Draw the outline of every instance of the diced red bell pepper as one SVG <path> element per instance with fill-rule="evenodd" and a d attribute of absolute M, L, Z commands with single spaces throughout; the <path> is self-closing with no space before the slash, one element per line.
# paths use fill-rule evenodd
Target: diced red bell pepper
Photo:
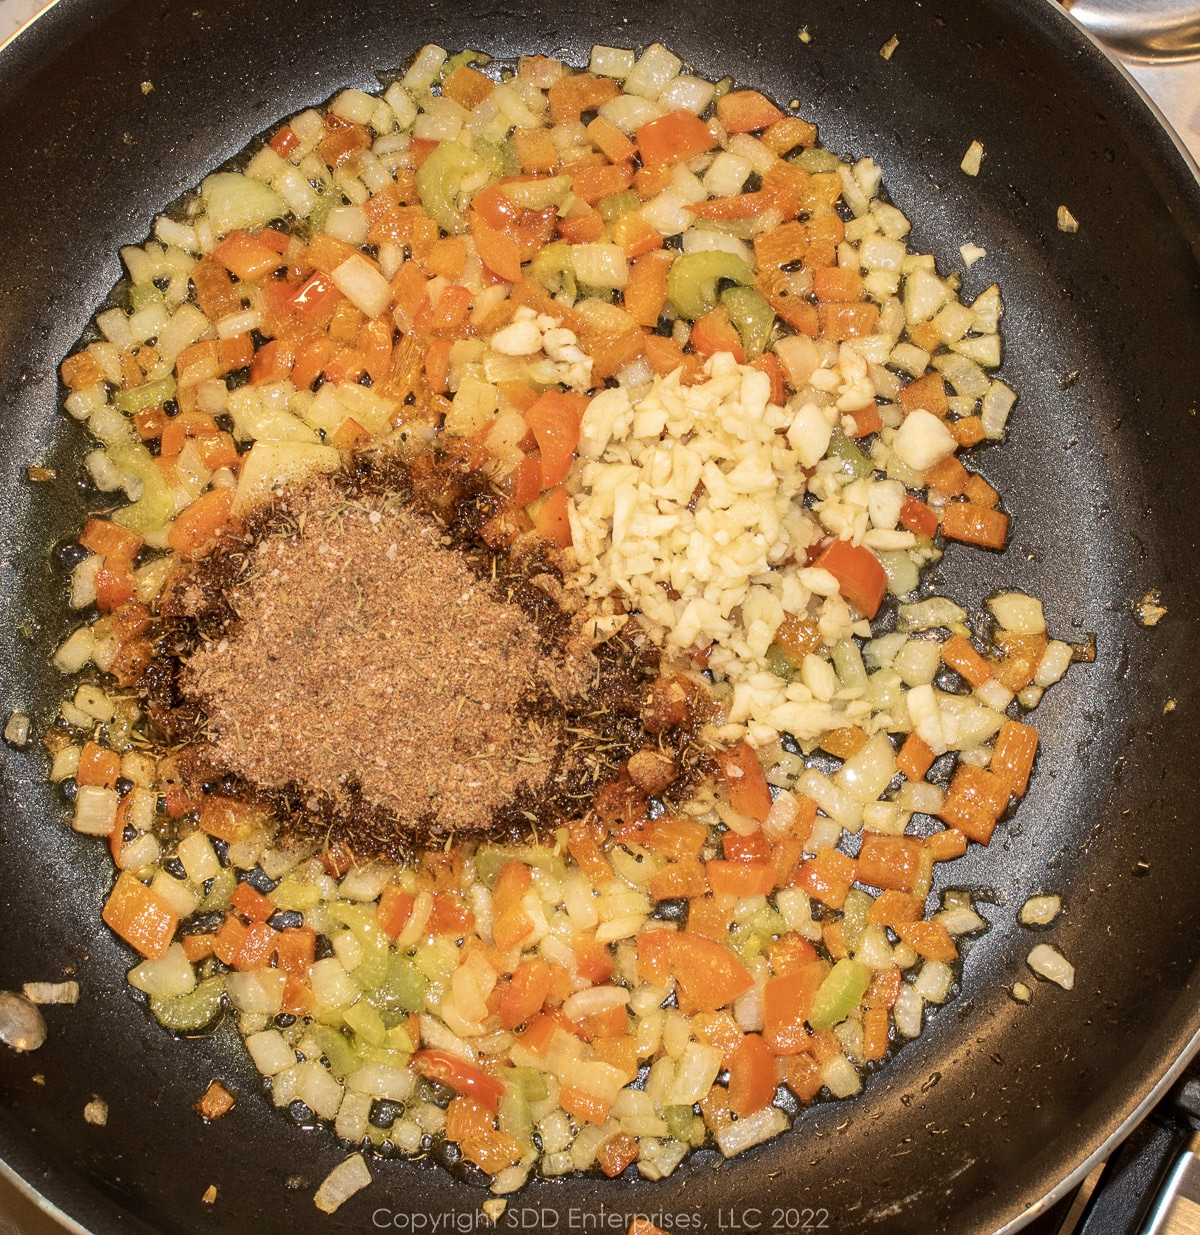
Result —
<path fill-rule="evenodd" d="M 504 1090 L 503 1083 L 469 1064 L 444 1051 L 427 1049 L 418 1051 L 412 1056 L 412 1063 L 426 1078 L 454 1089 L 457 1093 L 470 1098 L 489 1111 L 495 1112 Z"/>
<path fill-rule="evenodd" d="M 825 569 L 837 579 L 843 597 L 868 619 L 875 618 L 887 590 L 887 576 L 877 556 L 865 546 L 855 546 L 846 541 L 838 539 L 833 541 L 819 556 L 814 563 L 817 567 Z"/>

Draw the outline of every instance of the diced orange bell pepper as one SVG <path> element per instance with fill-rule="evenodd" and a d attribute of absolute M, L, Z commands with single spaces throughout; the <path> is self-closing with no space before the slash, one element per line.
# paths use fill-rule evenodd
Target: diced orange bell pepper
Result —
<path fill-rule="evenodd" d="M 231 905 L 238 913 L 252 921 L 265 922 L 275 911 L 275 905 L 269 898 L 261 894 L 248 883 L 243 881 L 238 883 L 231 897 Z"/>
<path fill-rule="evenodd" d="M 918 921 L 909 923 L 900 923 L 893 928 L 902 940 L 922 956 L 929 960 L 947 963 L 953 962 L 958 956 L 957 947 L 943 924 L 932 921 Z"/>
<path fill-rule="evenodd" d="M 581 420 L 586 403 L 577 396 L 552 389 L 547 391 L 525 412 L 525 419 L 536 440 L 540 452 L 543 490 L 548 490 L 564 481 L 570 469 L 579 440 Z"/>
<path fill-rule="evenodd" d="M 644 165 L 667 164 L 685 160 L 712 149 L 718 144 L 707 126 L 697 117 L 686 111 L 678 110 L 642 125 L 636 132 L 635 139 Z"/>
<path fill-rule="evenodd" d="M 522 907 L 522 899 L 531 886 L 531 870 L 525 863 L 509 862 L 500 872 L 493 890 L 492 900 L 493 918 L 492 935 L 496 946 L 505 951 L 517 945 L 533 931 L 533 924 Z"/>
<path fill-rule="evenodd" d="M 691 338 L 692 345 L 698 353 L 707 357 L 720 352 L 729 352 L 739 364 L 745 363 L 745 353 L 738 331 L 733 325 L 724 306 L 718 305 L 715 309 L 696 320 L 692 327 Z"/>
<path fill-rule="evenodd" d="M 931 538 L 936 535 L 939 523 L 937 514 L 925 503 L 907 494 L 901 508 L 900 523 L 915 534 Z"/>
<path fill-rule="evenodd" d="M 568 511 L 570 498 L 563 486 L 559 485 L 549 491 L 534 516 L 534 527 L 540 537 L 563 548 L 571 546 L 572 540 Z"/>
<path fill-rule="evenodd" d="M 409 921 L 415 901 L 414 895 L 395 885 L 389 885 L 381 895 L 376 914 L 376 921 L 380 928 L 391 938 L 397 938 Z"/>
<path fill-rule="evenodd" d="M 717 100 L 717 117 L 730 134 L 746 133 L 766 128 L 783 119 L 785 115 L 762 94 L 753 90 L 727 92 Z"/>
<path fill-rule="evenodd" d="M 198 498 L 175 520 L 167 534 L 168 546 L 185 559 L 193 559 L 206 553 L 230 524 L 230 513 L 234 490 L 227 488 L 209 489 Z"/>
<path fill-rule="evenodd" d="M 921 871 L 922 843 L 916 837 L 884 835 L 866 832 L 856 860 L 858 881 L 875 887 L 902 892 L 912 892 Z"/>
<path fill-rule="evenodd" d="M 148 959 L 158 959 L 165 955 L 180 920 L 159 896 L 128 872 L 121 872 L 102 912 L 103 921 L 122 938 Z"/>
<path fill-rule="evenodd" d="M 101 746 L 90 739 L 85 744 L 80 754 L 78 767 L 75 778 L 78 785 L 99 786 L 115 790 L 120 774 L 121 759 L 118 754 Z"/>
<path fill-rule="evenodd" d="M 664 987 L 671 975 L 671 955 L 672 939 L 677 932 L 665 929 L 648 929 L 641 932 L 637 938 L 637 972 L 639 980 L 655 987 Z"/>
<path fill-rule="evenodd" d="M 733 1113 L 742 1119 L 768 1106 L 773 1100 L 778 1083 L 776 1059 L 761 1035 L 752 1033 L 746 1035 L 730 1061 L 729 1068 L 728 1103 Z"/>
<path fill-rule="evenodd" d="M 281 265 L 280 255 L 244 230 L 231 231 L 212 252 L 212 257 L 243 282 L 256 282 L 268 276 Z"/>
<path fill-rule="evenodd" d="M 990 769 L 1009 784 L 1014 795 L 1020 798 L 1026 791 L 1038 747 L 1038 732 L 1033 727 L 1013 721 L 1006 721 L 998 734 L 990 763 Z"/>
<path fill-rule="evenodd" d="M 730 1005 L 753 985 L 753 979 L 742 963 L 729 948 L 691 932 L 673 932 L 669 946 L 673 973 L 678 983 L 678 999 L 680 1010 L 687 1014 L 699 1011 L 714 1011 Z"/>
<path fill-rule="evenodd" d="M 946 538 L 995 550 L 1003 549 L 1007 540 L 1010 519 L 1005 513 L 968 502 L 950 502 L 944 508 L 941 527 Z"/>
<path fill-rule="evenodd" d="M 708 883 L 715 896 L 731 896 L 739 898 L 768 894 L 775 888 L 776 874 L 775 869 L 771 864 L 715 860 L 706 862 L 705 867 Z"/>
<path fill-rule="evenodd" d="M 717 759 L 732 809 L 738 813 L 763 822 L 770 812 L 772 801 L 770 790 L 756 752 L 744 739 L 736 746 L 717 753 Z"/>
<path fill-rule="evenodd" d="M 767 980 L 763 990 L 764 1037 L 769 1048 L 777 1055 L 795 1054 L 808 1050 L 810 1038 L 805 1026 L 816 992 L 830 971 L 828 961 L 815 960 Z"/>
<path fill-rule="evenodd" d="M 533 959 L 520 965 L 513 975 L 509 986 L 500 1004 L 498 1014 L 504 1028 L 511 1030 L 528 1021 L 541 1009 L 549 993 L 551 977 L 548 965 L 540 959 Z"/>

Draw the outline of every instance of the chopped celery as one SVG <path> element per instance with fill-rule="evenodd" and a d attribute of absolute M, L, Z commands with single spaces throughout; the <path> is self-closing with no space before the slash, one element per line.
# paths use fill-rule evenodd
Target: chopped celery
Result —
<path fill-rule="evenodd" d="M 427 944 L 420 948 L 415 955 L 414 962 L 418 970 L 431 981 L 444 983 L 449 981 L 458 965 L 457 952 L 451 943 L 444 947 L 437 944 Z"/>
<path fill-rule="evenodd" d="M 490 175 L 494 177 L 500 177 L 506 174 L 506 156 L 504 146 L 478 137 L 474 141 L 472 149 L 485 163 Z"/>
<path fill-rule="evenodd" d="M 163 473 L 142 443 L 133 441 L 115 443 L 108 447 L 108 455 L 120 469 L 137 477 L 142 483 L 142 495 L 133 503 L 114 512 L 111 517 L 113 521 L 145 537 L 162 531 L 172 519 L 176 510 L 174 499 L 163 478 Z"/>
<path fill-rule="evenodd" d="M 269 894 L 270 899 L 280 910 L 303 911 L 315 907 L 321 899 L 321 892 L 315 885 L 303 883 L 292 879 L 284 879 L 275 890 Z"/>
<path fill-rule="evenodd" d="M 906 596 L 916 590 L 920 581 L 919 569 L 905 549 L 896 551 L 880 551 L 877 555 L 888 579 L 888 591 L 897 596 Z"/>
<path fill-rule="evenodd" d="M 694 1114 L 693 1107 L 684 1105 L 672 1105 L 664 1107 L 663 1114 L 672 1138 L 686 1143 L 690 1138 Z"/>
<path fill-rule="evenodd" d="M 571 194 L 572 179 L 568 176 L 557 176 L 515 181 L 503 185 L 503 192 L 514 204 L 524 209 L 542 210 L 551 206 L 562 207 Z"/>
<path fill-rule="evenodd" d="M 874 465 L 840 429 L 834 429 L 830 438 L 827 454 L 838 457 L 843 462 L 843 469 L 857 478 L 864 478 L 871 475 L 874 470 Z"/>
<path fill-rule="evenodd" d="M 456 69 L 473 64 L 484 65 L 490 63 L 491 57 L 485 53 L 468 49 L 448 58 L 443 65 L 440 71 L 440 80 L 444 82 Z"/>
<path fill-rule="evenodd" d="M 152 283 L 144 283 L 131 286 L 129 296 L 131 309 L 136 312 L 151 305 L 160 305 L 165 308 L 165 298 L 162 292 Z"/>
<path fill-rule="evenodd" d="M 795 165 L 810 173 L 835 172 L 839 169 L 840 163 L 836 155 L 821 146 L 813 146 L 805 149 L 791 160 Z"/>
<path fill-rule="evenodd" d="M 402 1023 L 394 1026 L 386 1031 L 384 1045 L 386 1049 L 404 1052 L 411 1054 L 414 1050 L 414 1043 L 406 1024 Z"/>
<path fill-rule="evenodd" d="M 355 980 L 366 990 L 373 990 L 382 984 L 388 976 L 390 943 L 388 937 L 378 926 L 373 907 L 345 901 L 337 901 L 330 905 L 330 918 L 348 927 L 362 947 L 363 959 L 354 971 Z"/>
<path fill-rule="evenodd" d="M 380 1013 L 364 998 L 360 998 L 355 1004 L 344 1011 L 345 1024 L 370 1046 L 379 1047 L 384 1045 L 387 1031 Z"/>
<path fill-rule="evenodd" d="M 467 230 L 467 221 L 458 207 L 457 200 L 464 178 L 485 169 L 484 161 L 470 149 L 455 141 L 441 141 L 430 153 L 416 173 L 416 184 L 422 205 L 438 224 L 449 234 L 459 234 Z"/>
<path fill-rule="evenodd" d="M 744 286 L 754 283 L 754 273 L 746 262 L 735 254 L 722 251 L 709 250 L 679 256 L 673 263 L 668 275 L 668 296 L 679 314 L 684 318 L 695 320 L 713 309 L 717 302 L 717 285 L 720 280 L 727 279 Z"/>
<path fill-rule="evenodd" d="M 507 1087 L 519 1089 L 527 1102 L 534 1103 L 544 1101 L 549 1094 L 544 1074 L 536 1069 L 527 1067 L 515 1067 L 503 1070 L 501 1077 Z"/>
<path fill-rule="evenodd" d="M 499 1126 L 501 1132 L 513 1137 L 525 1147 L 532 1147 L 533 1124 L 529 1101 L 522 1090 L 518 1085 L 506 1085 L 498 1104 Z"/>
<path fill-rule="evenodd" d="M 753 360 L 762 355 L 771 341 L 775 319 L 774 311 L 764 297 L 753 288 L 740 286 L 727 289 L 720 295 L 721 302 L 726 308 L 733 324 L 739 332 L 747 360 Z"/>
<path fill-rule="evenodd" d="M 237 880 L 232 868 L 223 868 L 213 879 L 209 891 L 204 897 L 198 907 L 198 913 L 206 914 L 226 908 L 230 903 L 230 899 L 237 885 Z"/>
<path fill-rule="evenodd" d="M 640 208 L 641 200 L 636 192 L 631 189 L 602 198 L 597 204 L 597 209 L 606 223 L 612 223 L 627 213 Z"/>
<path fill-rule="evenodd" d="M 851 959 L 842 959 L 837 962 L 816 992 L 808 1020 L 813 1029 L 820 1031 L 829 1030 L 844 1020 L 862 999 L 870 983 L 871 971 L 864 965 Z"/>
<path fill-rule="evenodd" d="M 288 208 L 283 199 L 264 183 L 238 173 L 216 173 L 203 180 L 201 193 L 208 218 L 218 237 L 239 228 L 248 229 L 257 228 L 288 213 Z"/>
<path fill-rule="evenodd" d="M 831 650 L 831 656 L 836 672 L 844 687 L 849 688 L 865 688 L 867 684 L 867 676 L 860 649 L 854 641 L 848 639 L 835 644 Z"/>
<path fill-rule="evenodd" d="M 176 396 L 176 384 L 172 376 L 134 388 L 123 390 L 116 394 L 114 404 L 120 411 L 130 414 L 165 403 Z"/>
<path fill-rule="evenodd" d="M 382 1015 L 385 1025 L 394 1028 L 406 1014 L 425 1011 L 425 996 L 429 980 L 410 959 L 395 952 L 389 958 L 387 974 L 384 980 L 371 994 L 371 1002 Z"/>
<path fill-rule="evenodd" d="M 785 681 L 791 681 L 796 675 L 798 668 L 789 657 L 788 653 L 778 644 L 772 644 L 768 649 L 766 656 L 766 665 L 770 672 Z"/>
<path fill-rule="evenodd" d="M 223 975 L 217 975 L 201 982 L 188 994 L 166 998 L 151 999 L 150 1006 L 155 1017 L 163 1027 L 179 1032 L 199 1032 L 211 1026 L 221 1009 L 221 1003 L 225 988 L 225 979 Z"/>
<path fill-rule="evenodd" d="M 493 888 L 501 870 L 511 862 L 521 862 L 562 878 L 565 874 L 565 867 L 560 859 L 556 857 L 550 848 L 543 846 L 495 846 L 489 845 L 480 847 L 475 856 L 476 876 L 489 890 Z"/>
<path fill-rule="evenodd" d="M 534 257 L 530 266 L 530 277 L 552 293 L 564 291 L 573 296 L 576 290 L 572 246 L 566 243 L 558 242 L 542 247 Z"/>
<path fill-rule="evenodd" d="M 318 190 L 317 199 L 307 217 L 312 232 L 319 232 L 324 230 L 330 212 L 334 206 L 340 204 L 342 200 L 340 192 Z"/>
<path fill-rule="evenodd" d="M 847 896 L 842 909 L 845 938 L 847 946 L 852 950 L 857 947 L 867 923 L 867 915 L 873 903 L 873 898 L 857 889 L 851 889 Z"/>
<path fill-rule="evenodd" d="M 308 1027 L 308 1031 L 318 1043 L 324 1056 L 328 1060 L 330 1073 L 340 1081 L 359 1068 L 361 1061 L 350 1040 L 336 1028 L 314 1022 Z"/>
<path fill-rule="evenodd" d="M 384 1047 L 373 1047 L 360 1040 L 356 1040 L 356 1052 L 364 1062 L 372 1062 L 403 1070 L 408 1066 L 410 1059 L 410 1053 L 391 1049 Z"/>

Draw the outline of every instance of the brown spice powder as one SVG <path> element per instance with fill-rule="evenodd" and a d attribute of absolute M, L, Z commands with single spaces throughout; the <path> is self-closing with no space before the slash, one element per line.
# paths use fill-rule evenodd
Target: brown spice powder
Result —
<path fill-rule="evenodd" d="M 207 757 L 223 770 L 259 788 L 288 787 L 309 811 L 338 815 L 377 807 L 414 831 L 438 834 L 487 830 L 505 805 L 536 795 L 549 776 L 557 745 L 555 731 L 528 722 L 532 703 L 548 689 L 557 694 L 556 666 L 541 664 L 538 630 L 524 611 L 478 575 L 435 521 L 402 505 L 394 496 L 363 494 L 353 501 L 324 483 L 289 502 L 297 534 L 268 536 L 253 549 L 247 573 L 227 598 L 238 617 L 220 640 L 201 645 L 181 672 L 179 687 L 207 716 Z"/>

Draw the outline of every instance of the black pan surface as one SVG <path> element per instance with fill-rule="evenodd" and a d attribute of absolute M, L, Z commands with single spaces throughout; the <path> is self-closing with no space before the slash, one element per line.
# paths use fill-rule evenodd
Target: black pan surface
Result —
<path fill-rule="evenodd" d="M 1064 16 L 1042 0 L 976 0 L 971 5 L 903 0 L 662 4 L 361 0 L 356 4 L 63 0 L 0 55 L 0 713 L 28 709 L 42 726 L 59 687 L 46 659 L 67 627 L 50 542 L 97 500 L 77 485 L 83 441 L 59 413 L 56 367 L 119 275 L 117 247 L 142 240 L 157 212 L 275 121 L 350 84 L 369 88 L 427 41 L 507 55 L 539 51 L 584 64 L 590 45 L 666 42 L 704 76 L 728 75 L 800 105 L 833 150 L 882 162 L 887 189 L 915 223 L 912 243 L 952 270 L 967 239 L 987 247 L 988 257 L 963 275 L 969 295 L 998 278 L 1006 298 L 1004 378 L 1021 393 L 1008 444 L 979 461 L 1014 513 L 1013 547 L 1000 559 L 953 546 L 934 581 L 975 604 L 1000 585 L 1022 586 L 1044 597 L 1052 631 L 1073 639 L 1097 634 L 1097 664 L 1076 667 L 1036 714 L 1044 745 L 1034 786 L 1013 821 L 943 876 L 983 894 L 991 930 L 971 946 L 961 994 L 851 1102 L 815 1105 L 788 1135 L 728 1164 L 706 1151 L 666 1181 L 538 1181 L 512 1200 L 501 1226 L 552 1231 L 621 1230 L 636 1210 L 673 1229 L 991 1232 L 1020 1221 L 1131 1119 L 1191 1047 L 1200 1025 L 1195 967 L 1200 936 L 1200 847 L 1196 839 L 1198 512 L 1193 497 L 1200 446 L 1200 187 L 1133 89 Z M 34 1056 L 0 1055 L 0 1158 L 91 1232 L 474 1230 L 484 1195 L 429 1164 L 373 1163 L 376 1183 L 329 1219 L 312 1209 L 312 1190 L 343 1154 L 328 1135 L 295 1128 L 268 1106 L 230 1034 L 177 1044 L 125 992 L 130 953 L 98 924 L 110 872 L 102 847 L 69 831 L 65 803 L 44 785 L 41 753 L 4 751 L 0 774 L 0 988 L 74 972 L 84 990 L 77 1008 L 48 1010 L 51 1040 Z M 1037 937 L 1014 924 L 1022 900 L 1041 890 L 1062 892 L 1068 909 L 1049 937 L 1077 966 L 1074 992 L 1039 983 L 1029 1008 L 1007 997 Z M 208 1128 L 189 1109 L 214 1075 L 240 1096 L 230 1116 Z M 1132 604 L 1157 586 L 1170 612 L 1153 631 L 1137 624 Z M 85 1125 L 81 1109 L 95 1093 L 110 1103 L 107 1128 Z M 977 179 L 957 166 L 972 139 L 987 151 Z M 29 485 L 26 465 L 54 465 L 59 484 Z M 1060 203 L 1081 221 L 1075 236 L 1055 229 Z M 890 62 L 877 51 L 895 33 L 901 44 Z"/>

